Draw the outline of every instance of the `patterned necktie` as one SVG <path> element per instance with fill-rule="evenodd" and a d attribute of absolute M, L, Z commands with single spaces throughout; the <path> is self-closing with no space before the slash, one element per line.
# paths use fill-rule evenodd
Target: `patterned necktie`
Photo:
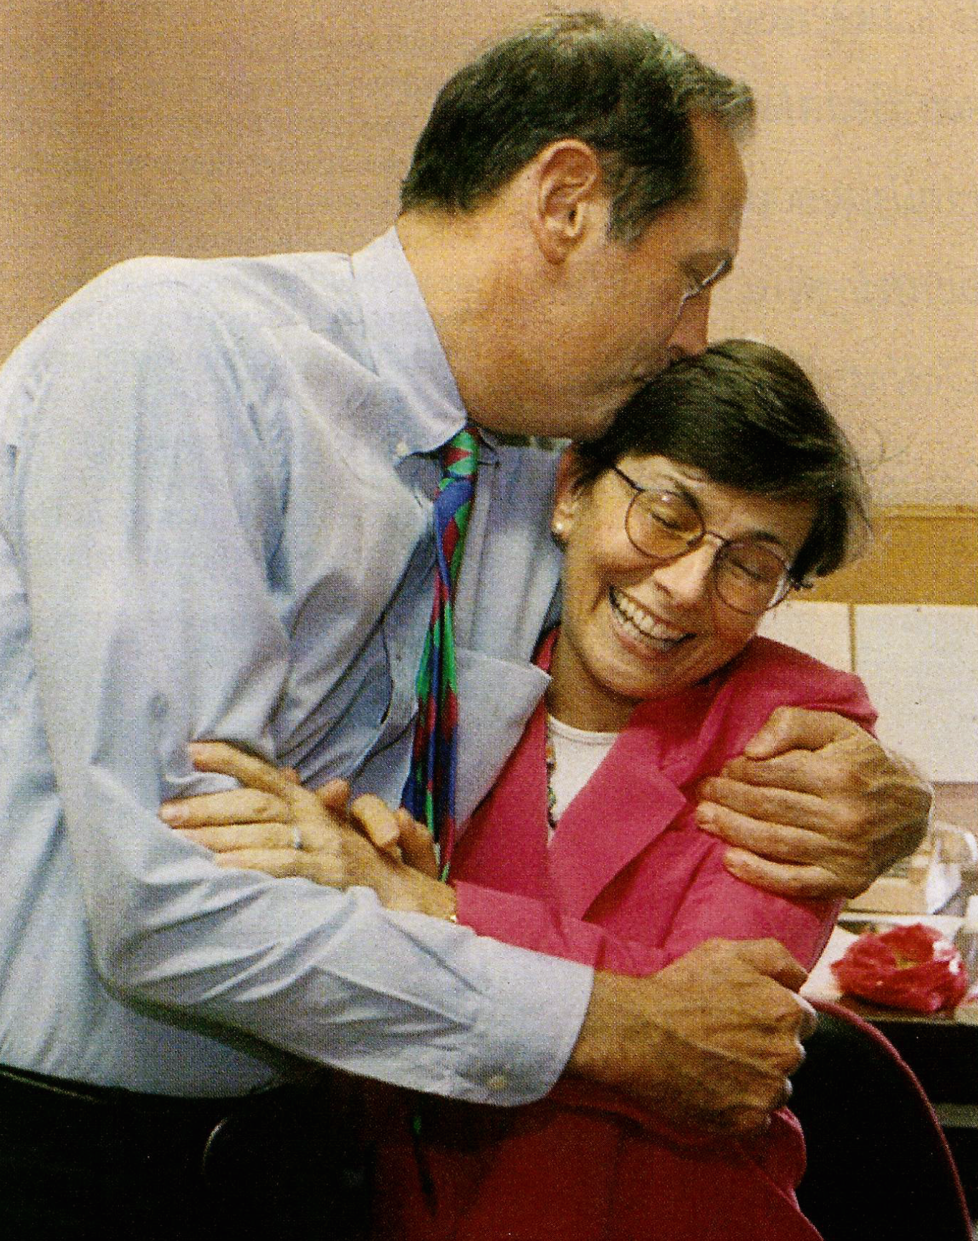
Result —
<path fill-rule="evenodd" d="M 456 823 L 454 818 L 458 711 L 453 615 L 453 601 L 474 492 L 478 460 L 479 435 L 475 428 L 468 426 L 459 431 L 442 449 L 442 474 L 434 504 L 436 563 L 434 600 L 417 679 L 418 712 L 410 770 L 402 802 L 415 818 L 427 825 L 439 847 L 442 879 L 446 878 L 454 844 Z"/>

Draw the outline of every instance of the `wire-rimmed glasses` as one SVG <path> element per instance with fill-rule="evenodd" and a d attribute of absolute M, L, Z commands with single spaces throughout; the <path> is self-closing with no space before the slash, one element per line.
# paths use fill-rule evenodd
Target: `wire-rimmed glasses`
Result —
<path fill-rule="evenodd" d="M 712 582 L 718 596 L 730 608 L 743 614 L 758 615 L 778 605 L 797 584 L 791 577 L 789 564 L 770 546 L 758 539 L 727 539 L 707 529 L 697 508 L 684 496 L 667 488 L 646 488 L 637 483 L 616 465 L 610 467 L 634 492 L 625 515 L 625 527 L 629 540 L 636 549 L 653 560 L 663 563 L 680 558 L 697 548 L 707 536 L 717 541 L 717 549 L 711 566 Z"/>

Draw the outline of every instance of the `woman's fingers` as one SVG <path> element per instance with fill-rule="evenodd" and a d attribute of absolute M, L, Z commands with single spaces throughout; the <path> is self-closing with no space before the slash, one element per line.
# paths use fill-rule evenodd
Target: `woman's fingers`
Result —
<path fill-rule="evenodd" d="M 346 810 L 350 794 L 350 787 L 348 782 L 341 778 L 333 778 L 315 790 L 315 795 L 325 808 L 340 813 Z"/>
<path fill-rule="evenodd" d="M 192 797 L 176 799 L 163 803 L 158 812 L 160 818 L 172 827 L 192 828 L 243 823 L 284 822 L 291 817 L 290 802 L 277 795 L 248 788 L 240 788 L 211 794 L 202 794 Z"/>
<path fill-rule="evenodd" d="M 243 785 L 278 795 L 284 795 L 296 785 L 288 774 L 274 765 L 224 742 L 200 741 L 188 744 L 188 750 L 196 770 L 219 773 L 235 778 Z"/>
<path fill-rule="evenodd" d="M 400 829 L 396 815 L 381 798 L 372 794 L 365 794 L 356 798 L 350 805 L 350 815 L 354 822 L 360 826 L 363 832 L 373 845 L 379 850 L 400 856 L 397 848 L 400 836 Z"/>
<path fill-rule="evenodd" d="M 380 863 L 400 865 L 404 856 L 400 847 L 403 832 L 413 867 L 430 876 L 437 877 L 437 867 L 429 833 L 403 810 L 394 811 L 375 794 L 363 794 L 350 803 L 350 784 L 341 778 L 332 779 L 313 793 L 301 787 L 293 770 L 279 768 L 223 742 L 195 742 L 188 747 L 196 769 L 230 776 L 244 787 L 223 792 L 170 800 L 160 808 L 159 816 L 188 840 L 202 845 L 221 857 L 222 864 L 262 870 L 275 875 L 303 875 L 334 886 L 378 879 L 373 869 Z"/>
<path fill-rule="evenodd" d="M 257 823 L 243 822 L 225 826 L 208 826 L 191 829 L 177 829 L 179 835 L 190 842 L 201 845 L 215 853 L 225 853 L 241 850 L 278 850 L 296 852 L 301 850 L 301 834 L 293 823 Z"/>
<path fill-rule="evenodd" d="M 438 878 L 439 868 L 432 837 L 427 828 L 415 820 L 407 810 L 401 807 L 396 814 L 400 835 L 400 845 L 403 858 L 406 863 L 431 878 Z"/>

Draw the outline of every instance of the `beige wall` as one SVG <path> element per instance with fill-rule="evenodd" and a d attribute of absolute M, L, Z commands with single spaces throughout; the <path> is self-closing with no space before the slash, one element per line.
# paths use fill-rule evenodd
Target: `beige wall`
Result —
<path fill-rule="evenodd" d="M 393 216 L 398 181 L 437 85 L 479 44 L 543 6 L 507 0 L 402 0 L 399 4 L 318 0 L 4 0 L 0 31 L 0 355 L 78 283 L 117 259 L 145 252 L 195 254 L 357 246 L 383 228 Z M 977 503 L 975 218 L 978 21 L 973 0 L 822 0 L 633 0 L 628 11 L 649 17 L 719 65 L 750 79 L 759 97 L 761 126 L 749 156 L 753 192 L 739 272 L 717 297 L 714 334 L 755 334 L 789 348 L 812 370 L 869 459 L 878 497 L 887 503 Z"/>

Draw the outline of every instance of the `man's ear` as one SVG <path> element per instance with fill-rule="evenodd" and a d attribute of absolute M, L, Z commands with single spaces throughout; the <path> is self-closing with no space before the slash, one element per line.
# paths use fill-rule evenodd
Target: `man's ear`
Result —
<path fill-rule="evenodd" d="M 603 185 L 602 171 L 596 152 L 587 143 L 568 137 L 552 143 L 541 151 L 535 160 L 533 232 L 547 262 L 560 263 L 581 240 L 589 226 L 606 227 L 607 197 Z"/>
<path fill-rule="evenodd" d="M 564 450 L 559 462 L 555 482 L 554 500 L 551 524 L 552 531 L 559 542 L 563 542 L 571 530 L 581 495 L 580 479 L 582 470 L 582 465 L 576 449 L 572 446 Z"/>

